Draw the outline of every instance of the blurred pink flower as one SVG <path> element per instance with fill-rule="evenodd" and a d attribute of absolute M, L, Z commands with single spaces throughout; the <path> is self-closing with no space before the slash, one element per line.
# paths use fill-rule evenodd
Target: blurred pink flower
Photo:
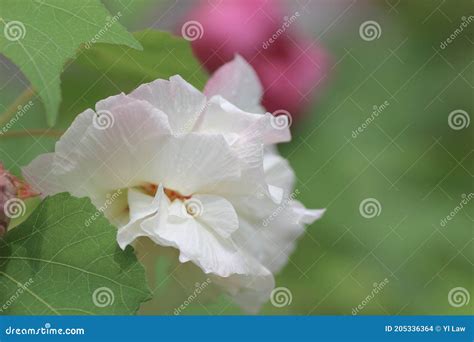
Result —
<path fill-rule="evenodd" d="M 295 23 L 303 14 L 299 12 L 285 13 L 279 1 L 273 0 L 241 0 L 209 1 L 205 0 L 200 2 L 187 16 L 187 20 L 198 22 L 202 27 L 202 35 L 191 40 L 194 52 L 207 69 L 212 72 L 225 63 L 233 59 L 235 54 L 240 54 L 254 67 L 264 87 L 263 104 L 268 111 L 273 112 L 280 110 L 289 111 L 293 118 L 298 116 L 311 99 L 313 94 L 319 87 L 325 77 L 329 67 L 329 58 L 325 50 L 315 42 L 298 31 Z"/>

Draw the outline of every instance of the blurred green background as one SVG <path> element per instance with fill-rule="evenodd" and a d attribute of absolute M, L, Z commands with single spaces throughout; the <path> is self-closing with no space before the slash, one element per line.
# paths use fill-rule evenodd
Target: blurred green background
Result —
<path fill-rule="evenodd" d="M 448 123 L 449 113 L 463 109 L 471 118 L 473 111 L 473 22 L 443 50 L 440 46 L 472 12 L 473 1 L 416 0 L 412 1 L 306 1 L 286 1 L 287 8 L 306 10 L 300 25 L 329 50 L 334 62 L 325 86 L 302 120 L 293 124 L 293 141 L 279 148 L 290 161 L 296 172 L 301 201 L 309 208 L 328 208 L 325 217 L 308 228 L 283 272 L 277 276 L 277 286 L 287 287 L 293 296 L 291 304 L 281 308 L 266 303 L 261 314 L 350 314 L 374 290 L 374 283 L 389 282 L 360 310 L 358 314 L 472 314 L 472 301 L 460 307 L 449 305 L 448 294 L 452 288 L 463 287 L 471 296 L 473 292 L 473 202 L 469 202 L 444 226 L 439 222 L 457 207 L 465 196 L 473 192 L 473 124 L 459 130 L 452 129 Z M 43 137 L 33 131 L 45 127 L 40 100 L 34 100 L 35 105 L 15 130 L 30 130 L 32 135 L 0 137 L 0 160 L 15 173 L 39 153 L 52 150 L 57 136 L 53 130 Z M 87 89 L 98 76 L 84 71 L 84 65 L 91 62 L 87 56 L 82 56 L 65 72 L 62 111 L 62 120 L 55 129 L 64 129 L 73 116 L 99 99 L 126 89 L 114 89 L 114 72 L 98 78 L 98 83 L 80 99 L 73 98 L 79 89 Z M 110 1 L 104 1 L 111 12 L 122 11 L 124 26 L 133 31 L 150 27 L 171 30 L 187 8 L 192 5 L 191 1 Z M 191 292 L 177 276 L 166 276 L 171 266 L 164 257 L 158 263 L 158 294 L 162 295 L 155 312 L 169 315 Z M 0 65 L 0 110 L 7 108 L 28 83 L 12 64 L 3 59 Z M 240 314 L 240 310 L 222 296 L 217 301 L 204 296 L 191 304 L 182 314 Z M 368 20 L 375 20 L 381 27 L 380 38 L 366 42 L 359 35 L 359 25 Z M 380 204 L 379 216 L 363 218 L 358 207 L 366 198 L 376 199 Z M 381 106 L 386 100 L 389 105 L 354 139 L 353 132 L 371 116 L 374 105 Z M 193 75 L 194 84 L 203 85 L 202 75 Z M 153 77 L 142 70 L 145 79 Z M 316 18 L 326 18 L 322 25 Z"/>

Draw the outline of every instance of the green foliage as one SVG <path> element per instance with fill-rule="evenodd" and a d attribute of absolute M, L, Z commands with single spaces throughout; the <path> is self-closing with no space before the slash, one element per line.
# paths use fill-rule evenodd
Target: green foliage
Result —
<path fill-rule="evenodd" d="M 122 252 L 116 242 L 116 230 L 95 208 L 88 199 L 76 199 L 64 193 L 45 199 L 26 221 L 9 232 L 4 240 L 0 240 L 0 292 L 1 314 L 29 314 L 42 315 L 87 314 L 135 314 L 141 303 L 149 299 L 150 293 L 146 284 L 144 269 L 137 260 L 131 247 Z"/>
<path fill-rule="evenodd" d="M 71 1 L 53 0 L 20 1 L 12 0 L 0 0 L 0 12 L 2 17 L 0 21 L 0 31 L 5 32 L 0 37 L 0 51 L 17 65 L 29 80 L 43 101 L 49 125 L 54 125 L 56 119 L 61 98 L 60 85 L 60 75 L 66 61 L 74 56 L 81 43 L 86 43 L 86 48 L 95 42 L 126 45 L 140 50 L 140 45 L 126 29 L 117 21 L 121 15 L 120 11 L 112 16 L 98 0 Z"/>

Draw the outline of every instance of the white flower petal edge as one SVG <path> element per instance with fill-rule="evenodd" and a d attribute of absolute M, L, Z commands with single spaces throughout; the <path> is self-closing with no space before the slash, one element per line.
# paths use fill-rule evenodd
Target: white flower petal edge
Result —
<path fill-rule="evenodd" d="M 203 94 L 178 76 L 142 85 L 128 95 L 120 94 L 98 102 L 94 111 L 89 109 L 80 114 L 56 145 L 55 152 L 39 156 L 22 171 L 30 185 L 45 195 L 66 191 L 77 197 L 88 197 L 118 228 L 117 241 L 122 249 L 141 236 L 147 237 L 160 246 L 169 246 L 178 249 L 180 262 L 193 262 L 229 293 L 242 308 L 255 313 L 268 298 L 275 285 L 274 276 L 286 264 L 298 238 L 304 231 L 304 226 L 321 217 L 325 210 L 308 210 L 295 199 L 294 174 L 287 161 L 277 154 L 274 144 L 291 140 L 289 128 L 273 128 L 271 114 L 264 114 L 260 102 L 262 89 L 254 70 L 238 55 L 233 61 L 220 68 L 210 79 Z M 98 127 L 96 122 L 104 112 L 112 118 L 109 127 Z M 119 191 L 120 196 L 112 196 Z"/>

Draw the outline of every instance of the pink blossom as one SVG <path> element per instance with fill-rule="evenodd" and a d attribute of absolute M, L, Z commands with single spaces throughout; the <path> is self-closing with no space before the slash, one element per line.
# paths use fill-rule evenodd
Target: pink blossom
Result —
<path fill-rule="evenodd" d="M 186 19 L 199 22 L 202 26 L 202 37 L 192 41 L 192 46 L 196 55 L 211 73 L 225 63 L 233 59 L 235 54 L 240 54 L 254 67 L 264 87 L 263 104 L 268 111 L 272 112 L 279 110 L 289 111 L 294 118 L 303 110 L 326 77 L 329 66 L 329 59 L 327 53 L 317 42 L 298 31 L 298 17 L 306 14 L 282 8 L 280 2 L 273 0 L 227 0 L 225 1 L 202 1 L 189 14 Z"/>

